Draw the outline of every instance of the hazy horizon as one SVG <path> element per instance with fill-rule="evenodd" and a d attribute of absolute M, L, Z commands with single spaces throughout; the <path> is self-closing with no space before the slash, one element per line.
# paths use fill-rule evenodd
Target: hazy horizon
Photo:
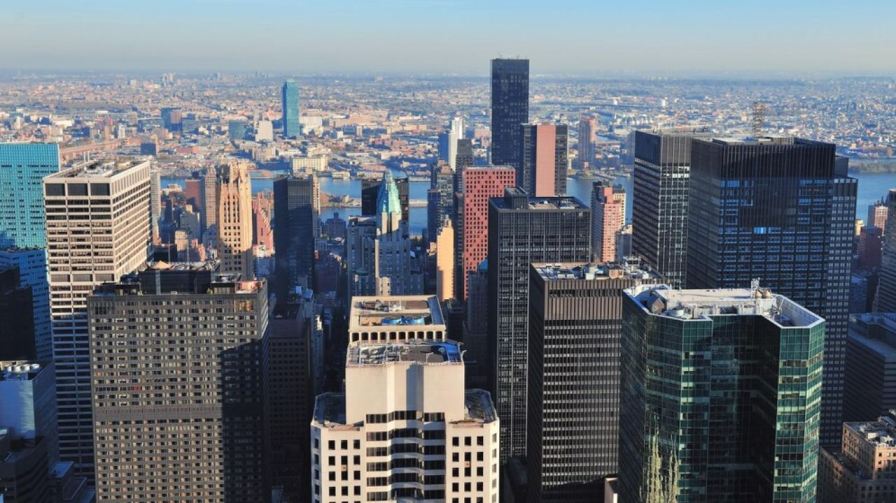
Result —
<path fill-rule="evenodd" d="M 624 3 L 570 0 L 560 6 L 525 0 L 333 0 L 166 0 L 138 3 L 99 0 L 74 3 L 63 0 L 48 0 L 40 3 L 12 0 L 0 23 L 7 42 L 0 65 L 8 72 L 151 72 L 255 72 L 310 75 L 396 75 L 477 77 L 488 74 L 488 60 L 497 57 L 528 57 L 533 76 L 600 78 L 737 78 L 888 77 L 896 74 L 896 62 L 891 52 L 896 43 L 892 22 L 896 17 L 896 2 L 857 1 L 851 2 L 796 0 L 782 4 L 766 0 L 734 2 L 638 0 Z"/>

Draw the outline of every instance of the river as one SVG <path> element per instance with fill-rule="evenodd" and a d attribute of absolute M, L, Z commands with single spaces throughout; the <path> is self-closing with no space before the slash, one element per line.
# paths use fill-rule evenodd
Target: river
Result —
<path fill-rule="evenodd" d="M 896 188 L 896 173 L 871 173 L 855 172 L 850 174 L 859 180 L 856 213 L 856 218 L 866 219 L 868 206 L 884 197 L 890 188 Z M 361 183 L 358 179 L 346 180 L 339 180 L 326 177 L 320 177 L 321 192 L 333 195 L 348 195 L 360 199 Z M 586 204 L 590 204 L 592 180 L 567 178 L 567 193 L 579 199 Z M 410 212 L 410 229 L 413 234 L 422 234 L 426 227 L 427 212 L 425 207 L 411 207 Z M 325 207 L 321 213 L 321 219 L 325 220 L 338 213 L 341 218 L 360 214 L 360 207 L 341 208 Z M 425 201 L 430 183 L 423 181 L 410 182 L 410 198 Z M 252 194 L 272 190 L 273 178 L 253 178 Z M 614 182 L 623 185 L 628 196 L 632 194 L 632 178 L 618 177 Z M 163 188 L 173 183 L 183 186 L 183 179 L 162 177 L 161 181 Z M 630 222 L 632 213 L 632 197 L 626 197 L 626 222 Z"/>

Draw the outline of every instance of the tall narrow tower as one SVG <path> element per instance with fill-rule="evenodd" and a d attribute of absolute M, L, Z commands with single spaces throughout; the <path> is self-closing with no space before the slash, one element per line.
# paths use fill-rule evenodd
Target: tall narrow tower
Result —
<path fill-rule="evenodd" d="M 247 165 L 243 162 L 233 161 L 228 164 L 219 166 L 217 174 L 218 192 L 217 208 L 218 238 L 217 246 L 221 263 L 221 273 L 238 273 L 246 280 L 254 278 L 254 263 L 252 251 L 252 216 L 251 183 Z"/>
<path fill-rule="evenodd" d="M 529 97 L 529 59 L 492 59 L 491 67 L 491 163 L 495 165 L 509 165 L 519 169 L 522 134 L 521 125 L 529 121 L 528 101 Z"/>
<path fill-rule="evenodd" d="M 300 113 L 299 104 L 299 86 L 294 80 L 288 80 L 283 83 L 281 90 L 282 112 L 283 135 L 287 138 L 298 138 L 301 134 L 301 128 L 299 120 Z"/>

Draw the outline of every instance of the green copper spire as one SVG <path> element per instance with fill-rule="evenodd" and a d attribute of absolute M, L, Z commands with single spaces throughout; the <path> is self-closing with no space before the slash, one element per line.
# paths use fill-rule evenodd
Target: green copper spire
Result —
<path fill-rule="evenodd" d="M 388 169 L 384 175 L 382 183 L 380 185 L 377 201 L 377 214 L 390 214 L 394 213 L 401 214 L 402 210 L 397 186 L 390 171 Z"/>

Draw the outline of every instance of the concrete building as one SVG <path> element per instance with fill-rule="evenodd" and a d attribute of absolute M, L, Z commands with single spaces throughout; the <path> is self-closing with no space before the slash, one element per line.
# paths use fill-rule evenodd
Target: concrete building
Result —
<path fill-rule="evenodd" d="M 54 358 L 57 382 L 60 458 L 73 461 L 76 474 L 91 477 L 93 473 L 93 424 L 91 418 L 90 366 L 87 309 L 87 298 L 96 286 L 106 282 L 113 282 L 143 266 L 148 256 L 151 239 L 150 162 L 145 160 L 122 160 L 89 163 L 46 177 L 44 183 L 46 204 L 48 260 Z"/>
<path fill-rule="evenodd" d="M 311 424 L 312 502 L 371 501 L 481 501 L 495 503 L 499 501 L 498 418 L 488 393 L 481 390 L 465 390 L 463 358 L 459 344 L 448 339 L 437 299 L 432 296 L 355 298 L 350 313 L 350 340 L 346 358 L 346 394 L 326 393 L 318 396 Z"/>
<path fill-rule="evenodd" d="M 866 226 L 873 227 L 885 231 L 889 213 L 889 207 L 886 201 L 878 201 L 868 207 L 868 217 L 865 223 Z"/>
<path fill-rule="evenodd" d="M 480 262 L 488 256 L 489 198 L 502 196 L 505 189 L 515 186 L 516 171 L 509 167 L 472 167 L 463 169 L 461 176 L 462 205 L 457 208 L 459 219 L 458 232 L 461 238 L 456 249 L 460 251 L 460 270 L 461 298 L 466 300 L 469 290 L 468 275 L 476 270 Z"/>
<path fill-rule="evenodd" d="M 268 328 L 268 295 L 264 281 L 243 281 L 238 275 L 218 274 L 215 263 L 173 265 L 156 264 L 136 275 L 104 285 L 89 298 L 91 379 L 94 436 L 96 448 L 96 489 L 98 502 L 217 501 L 264 501 L 263 448 L 262 340 Z M 118 362 L 122 359 L 133 363 L 124 367 Z"/>
<path fill-rule="evenodd" d="M 518 187 L 535 196 L 540 197 L 560 196 L 566 194 L 566 179 L 568 167 L 568 129 L 567 125 L 543 124 L 522 124 L 522 130 L 519 157 L 520 161 L 517 167 L 516 183 Z"/>
<path fill-rule="evenodd" d="M 622 364 L 620 399 L 619 500 L 625 503 L 674 500 L 680 503 L 707 503 L 721 501 L 814 501 L 816 489 L 816 470 L 819 440 L 823 347 L 826 321 L 787 298 L 754 285 L 749 289 L 675 290 L 663 285 L 644 285 L 627 289 L 623 301 Z"/>
<path fill-rule="evenodd" d="M 530 270 L 529 303 L 529 337 L 527 435 L 528 502 L 592 503 L 603 488 L 603 478 L 618 473 L 617 457 L 619 424 L 619 400 L 623 289 L 647 283 L 655 283 L 659 278 L 635 262 L 621 264 L 611 263 L 533 263 Z"/>
<path fill-rule="evenodd" d="M 30 288 L 32 303 L 30 310 L 33 315 L 34 344 L 36 360 L 40 362 L 48 362 L 52 360 L 53 354 L 50 314 L 49 287 L 47 272 L 46 250 L 42 248 L 8 248 L 0 250 L 0 269 L 12 267 L 18 267 L 20 286 Z"/>
<path fill-rule="evenodd" d="M 217 168 L 217 244 L 218 257 L 221 262 L 221 273 L 239 274 L 244 278 L 254 278 L 254 261 L 252 251 L 253 242 L 251 181 L 246 163 L 239 161 L 233 161 Z"/>
<path fill-rule="evenodd" d="M 529 293 L 529 266 L 535 262 L 585 262 L 591 256 L 591 240 L 590 233 L 591 217 L 589 208 L 576 199 L 569 197 L 531 197 L 519 189 L 506 189 L 504 197 L 491 199 L 489 203 L 488 230 L 488 365 L 497 408 L 502 421 L 501 431 L 502 463 L 510 457 L 526 455 L 527 426 L 527 409 Z"/>
<path fill-rule="evenodd" d="M 846 347 L 846 370 L 844 384 L 844 421 L 866 421 L 896 409 L 896 314 L 888 313 L 873 313 L 871 314 L 855 314 L 850 317 L 849 330 Z"/>
<path fill-rule="evenodd" d="M 619 185 L 610 185 L 604 182 L 598 181 L 593 183 L 591 204 L 592 214 L 592 260 L 599 262 L 612 262 L 618 259 L 617 244 L 621 230 L 625 224 L 625 203 L 626 195 L 623 187 Z"/>
<path fill-rule="evenodd" d="M 875 421 L 847 422 L 843 424 L 842 443 L 839 451 L 822 448 L 819 460 L 818 475 L 818 503 L 888 503 L 896 501 L 896 409 L 883 415 Z"/>
<path fill-rule="evenodd" d="M 439 231 L 436 241 L 436 293 L 439 300 L 443 302 L 454 298 L 456 289 L 455 284 L 455 257 L 454 253 L 455 239 L 455 232 L 450 218 L 445 218 L 444 222 Z"/>

